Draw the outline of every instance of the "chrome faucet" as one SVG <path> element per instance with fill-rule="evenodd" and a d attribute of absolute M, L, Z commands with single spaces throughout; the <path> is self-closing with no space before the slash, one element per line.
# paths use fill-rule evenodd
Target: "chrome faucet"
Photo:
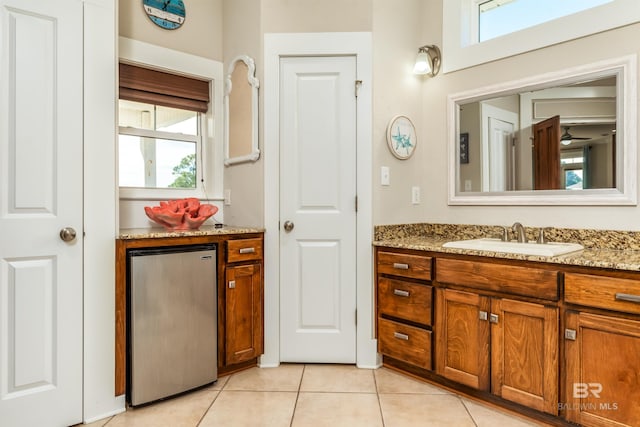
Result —
<path fill-rule="evenodd" d="M 515 222 L 512 226 L 512 231 L 516 234 L 518 243 L 525 243 L 526 241 L 526 234 L 525 227 L 519 222 Z"/>

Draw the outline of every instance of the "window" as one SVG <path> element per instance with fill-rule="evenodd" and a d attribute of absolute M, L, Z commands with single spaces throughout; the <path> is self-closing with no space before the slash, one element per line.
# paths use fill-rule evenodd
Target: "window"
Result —
<path fill-rule="evenodd" d="M 201 150 L 200 113 L 192 111 L 161 106 L 152 104 L 129 101 L 120 99 L 119 104 L 119 183 L 121 187 L 196 189 L 198 180 L 201 175 L 199 156 Z"/>
<path fill-rule="evenodd" d="M 443 72 L 449 72 L 593 34 L 640 21 L 640 2 L 635 0 L 523 0 L 448 0 L 443 2 Z"/>
<path fill-rule="evenodd" d="M 553 0 L 485 0 L 477 4 L 478 37 L 478 41 L 481 42 L 530 27 L 607 3 L 613 0 L 567 0 L 561 1 Z"/>
<path fill-rule="evenodd" d="M 209 83 L 206 81 L 122 63 L 119 67 L 119 181 L 121 187 L 196 189 L 201 179 L 201 115 L 207 112 L 209 100 Z"/>
<path fill-rule="evenodd" d="M 121 133 L 119 147 L 119 199 L 124 200 L 162 200 L 191 197 L 212 201 L 222 200 L 224 167 L 223 162 L 223 149 L 222 102 L 224 75 L 222 62 L 173 50 L 127 38 L 119 37 L 120 82 L 119 121 Z M 149 160 L 150 153 L 141 152 L 140 145 L 143 141 L 147 150 L 156 149 L 155 185 L 149 177 L 148 186 L 140 184 L 145 179 L 144 155 Z M 133 162 L 135 172 L 125 172 L 126 162 Z M 195 161 L 195 171 L 189 157 L 180 167 L 182 160 L 192 154 Z M 164 78 L 172 79 L 168 85 L 157 85 Z M 195 188 L 188 181 L 195 173 Z M 162 165 L 166 157 L 173 158 L 171 163 Z M 164 91 L 168 88 L 177 89 L 178 93 Z M 185 178 L 175 182 L 180 175 Z M 144 77 L 149 71 L 153 76 Z M 124 204 L 126 210 L 132 205 Z"/>
<path fill-rule="evenodd" d="M 586 188 L 583 175 L 584 171 L 584 154 L 583 150 L 566 150 L 561 153 L 562 185 L 562 187 L 568 190 L 577 190 Z"/>

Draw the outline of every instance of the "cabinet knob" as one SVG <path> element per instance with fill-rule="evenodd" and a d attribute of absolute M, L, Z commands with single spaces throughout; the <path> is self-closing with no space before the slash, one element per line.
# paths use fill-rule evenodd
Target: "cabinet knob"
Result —
<path fill-rule="evenodd" d="M 485 311 L 479 311 L 479 317 L 478 315 L 479 320 L 483 320 L 484 321 L 488 320 L 488 313 Z"/>
<path fill-rule="evenodd" d="M 575 341 L 576 339 L 577 334 L 576 330 L 570 329 L 565 329 L 564 338 L 567 340 Z"/>
<path fill-rule="evenodd" d="M 497 324 L 499 321 L 499 316 L 497 314 L 491 313 L 489 316 L 489 322 L 492 323 Z"/>
<path fill-rule="evenodd" d="M 236 285 L 235 281 L 229 281 L 228 283 L 228 287 L 231 289 L 235 289 Z"/>

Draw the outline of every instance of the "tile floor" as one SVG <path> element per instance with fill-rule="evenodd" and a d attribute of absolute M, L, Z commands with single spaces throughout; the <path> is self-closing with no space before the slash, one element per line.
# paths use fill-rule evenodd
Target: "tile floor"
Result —
<path fill-rule="evenodd" d="M 141 426 L 166 427 L 314 427 L 318 426 L 337 427 L 412 427 L 416 426 L 493 427 L 522 427 L 539 425 L 506 413 L 500 412 L 426 383 L 417 381 L 388 369 L 368 370 L 346 365 L 318 365 L 284 364 L 277 368 L 252 369 L 221 378 L 216 384 L 175 398 L 129 411 L 88 425 L 95 427 L 136 427 Z"/>

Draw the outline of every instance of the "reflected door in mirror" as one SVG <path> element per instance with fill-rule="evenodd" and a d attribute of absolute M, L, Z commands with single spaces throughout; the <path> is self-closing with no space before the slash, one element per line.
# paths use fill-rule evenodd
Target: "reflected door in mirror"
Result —
<path fill-rule="evenodd" d="M 560 116 L 557 115 L 538 123 L 533 126 L 534 136 L 534 189 L 539 190 L 560 189 L 560 139 L 561 135 L 560 128 Z"/>

